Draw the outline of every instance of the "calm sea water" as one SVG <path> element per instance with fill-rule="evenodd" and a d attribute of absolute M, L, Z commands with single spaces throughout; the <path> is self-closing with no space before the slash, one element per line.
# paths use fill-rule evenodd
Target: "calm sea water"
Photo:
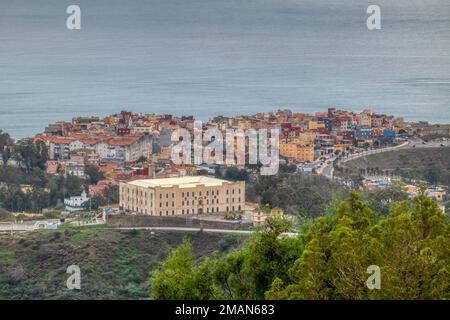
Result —
<path fill-rule="evenodd" d="M 304 112 L 313 112 L 336 106 L 358 111 L 367 105 L 380 112 L 403 116 L 409 120 L 427 120 L 433 122 L 450 122 L 450 2 L 446 0 L 339 0 L 79 0 L 75 1 L 53 0 L 0 0 L 0 128 L 18 138 L 41 132 L 47 123 L 59 120 L 68 120 L 77 115 L 105 115 L 125 109 L 148 113 L 193 114 L 202 119 L 217 115 L 249 114 L 281 108 Z M 66 7 L 72 3 L 80 4 L 82 12 L 82 31 L 66 30 Z M 366 10 L 369 4 L 379 4 L 382 12 L 382 31 L 368 31 L 366 27 Z"/>

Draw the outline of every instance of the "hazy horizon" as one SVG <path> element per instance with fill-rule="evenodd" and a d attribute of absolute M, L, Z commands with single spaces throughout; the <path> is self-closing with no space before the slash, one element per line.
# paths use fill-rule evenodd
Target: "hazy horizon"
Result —
<path fill-rule="evenodd" d="M 450 3 L 444 0 L 420 1 L 358 1 L 250 0 L 246 1 L 200 0 L 128 0 L 78 0 L 82 13 L 82 30 L 76 31 L 66 29 L 66 9 L 73 1 L 41 0 L 30 2 L 23 0 L 2 0 L 0 6 L 0 128 L 17 138 L 40 133 L 48 123 L 81 115 L 105 116 L 125 109 L 140 113 L 191 114 L 202 120 L 218 115 L 250 114 L 286 108 L 296 112 L 314 113 L 334 106 L 354 111 L 370 106 L 374 111 L 403 117 L 407 120 L 450 124 Z M 366 9 L 371 3 L 381 6 L 382 30 L 370 31 L 366 29 Z"/>

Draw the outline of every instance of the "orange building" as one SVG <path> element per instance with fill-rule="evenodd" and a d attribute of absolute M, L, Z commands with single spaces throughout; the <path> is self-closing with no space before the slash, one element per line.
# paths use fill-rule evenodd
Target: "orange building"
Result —
<path fill-rule="evenodd" d="M 292 142 L 288 143 L 280 143 L 280 155 L 286 157 L 291 158 L 297 161 L 314 161 L 314 146 L 310 145 L 303 145 L 299 143 Z"/>

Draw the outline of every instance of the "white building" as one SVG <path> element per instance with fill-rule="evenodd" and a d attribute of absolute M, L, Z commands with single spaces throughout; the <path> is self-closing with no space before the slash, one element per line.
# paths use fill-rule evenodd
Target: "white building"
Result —
<path fill-rule="evenodd" d="M 99 136 L 93 135 L 82 138 L 51 136 L 39 136 L 38 139 L 44 141 L 47 145 L 49 149 L 49 159 L 62 160 L 69 159 L 71 152 L 82 149 L 91 150 L 97 154 L 101 160 L 118 161 L 125 161 L 129 162 L 138 160 L 142 156 L 149 158 L 153 151 L 153 134 L 144 134 L 137 136 Z"/>
<path fill-rule="evenodd" d="M 87 195 L 85 191 L 84 190 L 80 196 L 73 196 L 68 199 L 64 199 L 65 208 L 67 211 L 72 212 L 77 211 L 81 211 L 85 209 L 85 205 L 90 199 Z"/>

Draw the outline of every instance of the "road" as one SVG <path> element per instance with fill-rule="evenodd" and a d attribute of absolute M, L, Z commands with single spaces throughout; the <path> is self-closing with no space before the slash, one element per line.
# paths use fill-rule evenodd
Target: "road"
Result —
<path fill-rule="evenodd" d="M 344 159 L 340 160 L 340 163 L 344 163 L 348 161 L 363 157 L 369 156 L 369 155 L 392 151 L 393 151 L 408 147 L 411 143 L 410 141 L 406 141 L 398 146 L 374 149 L 352 154 L 348 156 Z M 326 161 L 322 167 L 318 168 L 317 173 L 324 176 L 331 178 L 333 177 L 334 169 L 333 163 L 336 158 L 337 157 L 333 156 Z"/>
<path fill-rule="evenodd" d="M 326 164 L 324 168 L 321 170 L 321 174 L 327 177 L 332 178 L 333 176 L 334 171 L 334 167 L 333 163 L 335 159 L 335 157 L 333 157 L 328 164 Z"/>
<path fill-rule="evenodd" d="M 407 147 L 410 145 L 410 141 L 407 141 L 397 146 L 381 148 L 377 149 L 373 149 L 350 155 L 340 161 L 340 163 L 344 163 L 349 161 L 374 154 L 377 154 L 386 152 L 399 150 Z"/>
<path fill-rule="evenodd" d="M 408 147 L 411 148 L 430 148 L 449 147 L 450 145 L 450 139 L 445 139 L 443 140 L 439 139 L 427 142 L 419 138 L 410 138 L 409 141 L 410 143 Z"/>
<path fill-rule="evenodd" d="M 36 230 L 34 226 L 34 224 L 26 224 L 6 223 L 0 223 L 0 232 L 22 232 L 26 231 L 28 232 Z"/>
<path fill-rule="evenodd" d="M 369 150 L 351 155 L 344 159 L 339 162 L 344 163 L 348 161 L 375 154 L 403 149 L 410 148 L 429 148 L 450 147 L 450 139 L 440 139 L 432 141 L 426 142 L 419 138 L 413 137 L 415 138 L 410 138 L 406 141 L 398 146 Z M 335 157 L 331 157 L 330 160 L 317 170 L 317 174 L 323 175 L 327 177 L 332 178 L 334 169 L 333 164 Z"/>

